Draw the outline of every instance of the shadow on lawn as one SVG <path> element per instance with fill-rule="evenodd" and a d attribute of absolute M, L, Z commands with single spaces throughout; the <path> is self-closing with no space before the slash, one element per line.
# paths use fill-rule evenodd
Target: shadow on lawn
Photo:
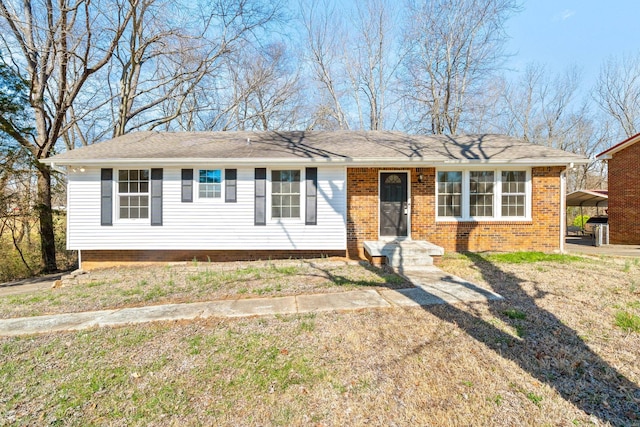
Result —
<path fill-rule="evenodd" d="M 305 260 L 301 260 L 313 271 L 314 269 L 318 273 L 309 273 L 304 276 L 311 277 L 316 277 L 329 280 L 334 286 L 339 287 L 347 285 L 355 288 L 362 287 L 374 287 L 392 289 L 402 289 L 409 288 L 414 286 L 411 282 L 405 279 L 394 272 L 380 267 L 373 266 L 367 261 L 362 261 L 358 262 L 359 266 L 372 273 L 383 281 L 375 280 L 354 280 L 353 278 L 333 272 L 331 268 L 327 268 L 313 261 Z"/>
<path fill-rule="evenodd" d="M 640 425 L 640 388 L 593 352 L 577 334 L 554 315 L 538 306 L 535 302 L 547 294 L 536 287 L 536 295 L 530 296 L 521 286 L 523 280 L 512 274 L 503 271 L 479 254 L 467 253 L 466 257 L 471 260 L 494 290 L 503 296 L 506 300 L 488 302 L 489 309 L 497 317 L 516 329 L 522 331 L 522 339 L 518 340 L 489 323 L 453 305 L 434 305 L 422 307 L 427 311 L 447 322 L 456 324 L 472 337 L 481 342 L 501 356 L 513 361 L 539 380 L 551 386 L 566 400 L 585 412 L 613 425 Z M 526 319 L 511 318 L 503 313 L 508 309 L 515 309 L 526 314 Z"/>

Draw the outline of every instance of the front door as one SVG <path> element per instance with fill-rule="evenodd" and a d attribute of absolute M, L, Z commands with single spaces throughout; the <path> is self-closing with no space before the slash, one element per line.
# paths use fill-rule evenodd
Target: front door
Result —
<path fill-rule="evenodd" d="M 385 172 L 380 174 L 380 236 L 407 236 L 408 198 L 407 184 L 409 175 L 405 172 Z"/>

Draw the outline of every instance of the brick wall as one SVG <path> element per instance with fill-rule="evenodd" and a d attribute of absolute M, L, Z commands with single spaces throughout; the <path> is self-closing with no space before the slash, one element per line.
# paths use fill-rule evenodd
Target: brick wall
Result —
<path fill-rule="evenodd" d="M 640 244 L 640 143 L 635 143 L 614 154 L 608 162 L 608 213 L 610 229 L 610 243 L 619 244 Z"/>
<path fill-rule="evenodd" d="M 214 262 L 242 261 L 280 259 L 296 259 L 330 257 L 345 257 L 345 251 L 333 251 L 267 250 L 251 251 L 229 250 L 111 250 L 83 250 L 81 254 L 82 262 L 81 269 L 88 270 L 118 266 L 164 263 L 185 261 Z"/>
<path fill-rule="evenodd" d="M 500 251 L 533 250 L 549 252 L 559 250 L 560 228 L 560 202 L 561 186 L 560 175 L 565 167 L 540 167 L 532 169 L 532 221 L 522 222 L 457 222 L 453 221 L 435 222 L 435 168 L 407 168 L 411 178 L 411 237 L 415 240 L 426 240 L 443 247 L 448 251 Z M 364 258 L 363 241 L 378 239 L 378 172 L 386 168 L 348 168 L 347 173 L 347 244 L 349 256 L 356 258 Z M 423 183 L 418 182 L 419 173 L 423 175 Z"/>
<path fill-rule="evenodd" d="M 363 242 L 367 240 L 378 240 L 378 171 L 381 169 L 375 168 L 347 168 L 347 249 L 349 257 L 364 259 L 364 255 Z"/>

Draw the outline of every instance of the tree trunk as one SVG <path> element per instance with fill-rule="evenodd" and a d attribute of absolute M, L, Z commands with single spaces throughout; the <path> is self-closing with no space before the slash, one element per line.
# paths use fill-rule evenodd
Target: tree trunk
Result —
<path fill-rule="evenodd" d="M 53 216 L 51 204 L 51 171 L 49 167 L 41 163 L 37 163 L 38 175 L 38 185 L 37 204 L 36 208 L 39 217 L 42 261 L 44 272 L 55 272 L 57 270 Z"/>

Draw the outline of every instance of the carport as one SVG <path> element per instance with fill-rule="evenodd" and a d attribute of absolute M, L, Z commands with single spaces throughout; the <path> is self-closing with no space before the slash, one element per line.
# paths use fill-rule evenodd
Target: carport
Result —
<path fill-rule="evenodd" d="M 605 213 L 608 206 L 608 190 L 578 190 L 568 194 L 566 197 L 566 207 L 579 207 L 581 217 L 583 214 L 583 207 L 596 207 L 597 215 L 601 215 L 600 208 L 603 208 Z M 567 223 L 567 231 L 569 227 Z"/>
<path fill-rule="evenodd" d="M 576 207 L 598 207 L 596 208 L 604 207 L 604 208 L 608 207 L 608 190 L 579 190 L 569 193 L 566 197 L 566 205 Z"/>

